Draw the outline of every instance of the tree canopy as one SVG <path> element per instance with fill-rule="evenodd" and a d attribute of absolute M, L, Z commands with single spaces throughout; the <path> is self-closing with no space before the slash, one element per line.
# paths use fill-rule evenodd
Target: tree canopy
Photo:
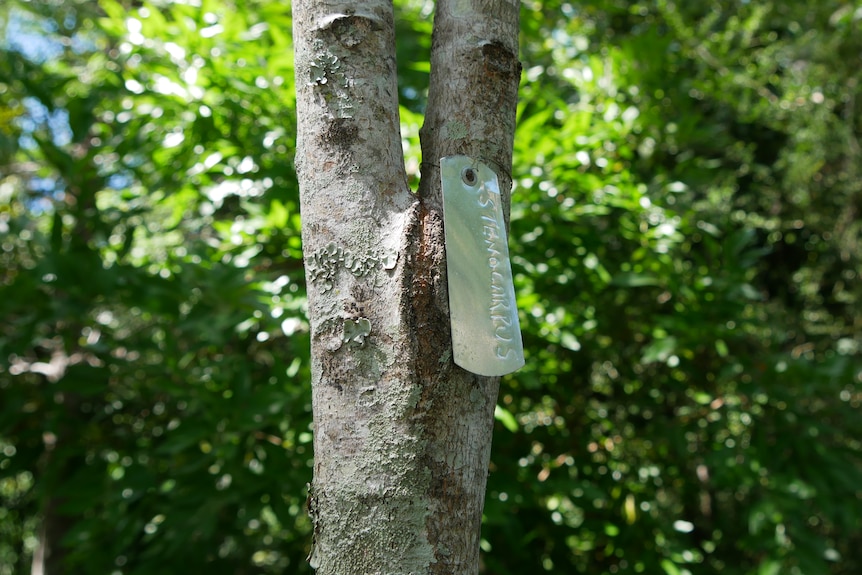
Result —
<path fill-rule="evenodd" d="M 669 0 L 569 2 L 522 1 L 521 86 L 514 163 L 510 243 L 527 365 L 502 381 L 482 537 L 483 573 L 856 574 L 862 570 L 862 259 L 862 153 L 862 66 L 862 4 L 845 0 L 675 3 Z M 290 5 L 274 1 L 11 0 L 0 5 L 0 575 L 27 573 L 43 526 L 50 526 L 65 550 L 64 573 L 307 573 L 311 526 L 304 508 L 312 461 L 307 320 L 294 152 L 296 127 Z M 426 104 L 433 1 L 400 0 L 396 3 L 402 135 L 413 187 L 422 161 L 417 138 Z"/>

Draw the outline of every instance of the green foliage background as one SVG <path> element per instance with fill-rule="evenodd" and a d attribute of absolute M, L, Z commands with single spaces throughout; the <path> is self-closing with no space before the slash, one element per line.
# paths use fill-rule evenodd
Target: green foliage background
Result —
<path fill-rule="evenodd" d="M 527 367 L 503 380 L 483 533 L 483 573 L 852 574 L 862 573 L 862 309 L 860 134 L 862 130 L 862 3 L 842 1 L 695 2 L 599 0 L 583 3 L 531 0 L 522 3 L 522 84 L 515 152 L 511 247 L 527 356 Z M 303 508 L 311 467 L 308 347 L 294 154 L 295 117 L 289 4 L 273 1 L 11 0 L 0 9 L 0 575 L 27 574 L 42 519 L 64 532 L 65 574 L 306 573 L 310 525 Z M 411 183 L 418 175 L 418 135 L 426 93 L 433 1 L 397 1 L 402 127 Z"/>

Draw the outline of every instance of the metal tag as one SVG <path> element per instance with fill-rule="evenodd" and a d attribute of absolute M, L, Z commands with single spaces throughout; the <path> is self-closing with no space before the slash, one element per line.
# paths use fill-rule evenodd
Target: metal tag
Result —
<path fill-rule="evenodd" d="M 486 376 L 501 376 L 519 369 L 525 363 L 498 181 L 496 174 L 490 167 L 466 156 L 451 156 L 440 159 L 444 213 L 444 222 L 453 356 L 456 364 L 473 373 Z"/>

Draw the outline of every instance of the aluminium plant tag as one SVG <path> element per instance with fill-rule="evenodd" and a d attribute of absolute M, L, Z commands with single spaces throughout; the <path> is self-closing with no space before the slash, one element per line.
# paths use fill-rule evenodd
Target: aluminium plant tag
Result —
<path fill-rule="evenodd" d="M 501 376 L 519 369 L 525 363 L 498 181 L 491 167 L 463 155 L 441 158 L 441 172 L 451 329 L 454 362 L 459 366 L 478 375 Z"/>

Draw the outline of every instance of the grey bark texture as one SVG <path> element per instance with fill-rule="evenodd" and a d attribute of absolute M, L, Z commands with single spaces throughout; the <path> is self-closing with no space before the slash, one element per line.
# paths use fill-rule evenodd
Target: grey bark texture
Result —
<path fill-rule="evenodd" d="M 303 236 L 311 329 L 315 465 L 308 503 L 315 534 L 309 561 L 322 575 L 471 574 L 478 573 L 480 527 L 499 379 L 475 376 L 452 364 L 438 158 L 463 153 L 491 165 L 497 171 L 506 204 L 511 184 L 511 158 L 520 67 L 517 59 L 518 3 L 513 1 L 443 0 L 437 2 L 432 53 L 432 74 L 426 121 L 422 131 L 423 169 L 419 193 L 413 195 L 406 184 L 399 127 L 393 7 L 391 1 L 296 0 L 293 5 L 298 119 L 297 170 L 300 183 Z"/>

